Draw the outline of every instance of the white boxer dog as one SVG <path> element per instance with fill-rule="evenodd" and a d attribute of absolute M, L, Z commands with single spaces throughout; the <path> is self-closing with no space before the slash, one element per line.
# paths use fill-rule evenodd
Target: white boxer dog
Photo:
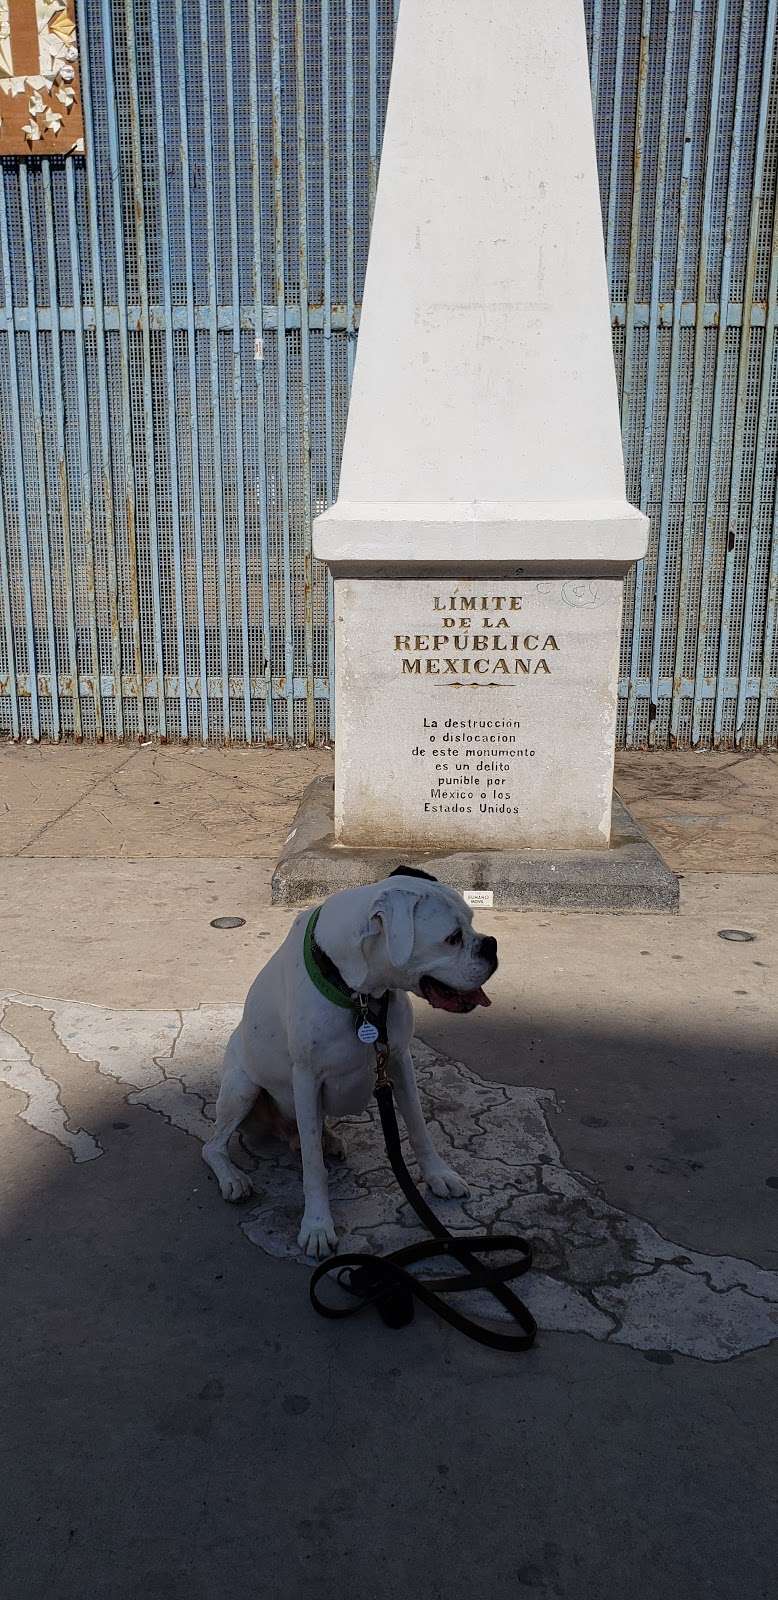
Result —
<path fill-rule="evenodd" d="M 325 1115 L 338 1117 L 366 1110 L 375 1081 L 375 1050 L 356 1035 L 367 1003 L 388 993 L 387 1034 L 391 1054 L 388 1067 L 397 1102 L 422 1173 L 432 1193 L 442 1197 L 467 1195 L 467 1185 L 438 1155 L 421 1111 L 410 1049 L 414 1017 L 408 992 L 423 997 L 431 1006 L 458 1013 L 491 1004 L 481 987 L 498 968 L 496 939 L 479 935 L 472 929 L 472 913 L 459 893 L 414 869 L 401 868 L 379 883 L 337 893 L 326 900 L 317 912 L 303 911 L 295 920 L 286 939 L 255 980 L 247 996 L 242 1020 L 229 1041 L 216 1111 L 216 1132 L 202 1150 L 226 1200 L 237 1201 L 251 1193 L 251 1180 L 228 1156 L 229 1139 L 259 1100 L 277 1120 L 298 1128 L 303 1171 L 304 1211 L 297 1243 L 316 1259 L 337 1249 L 323 1149 Z"/>

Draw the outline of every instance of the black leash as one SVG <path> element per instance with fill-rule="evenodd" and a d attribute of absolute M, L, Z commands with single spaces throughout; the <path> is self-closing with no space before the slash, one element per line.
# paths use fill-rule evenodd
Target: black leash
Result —
<path fill-rule="evenodd" d="M 398 1329 L 413 1320 L 415 1298 L 469 1338 L 491 1348 L 518 1352 L 531 1348 L 538 1328 L 530 1310 L 506 1283 L 526 1272 L 532 1264 L 532 1246 L 519 1235 L 453 1235 L 422 1197 L 405 1164 L 387 1066 L 390 1053 L 387 1038 L 388 993 L 376 1006 L 364 1004 L 374 1023 L 377 1071 L 375 1091 L 388 1157 L 403 1194 L 434 1239 L 415 1242 L 380 1257 L 358 1251 L 324 1261 L 313 1271 L 309 1288 L 313 1308 L 324 1317 L 340 1320 L 374 1305 L 387 1325 Z M 502 1333 L 485 1326 L 448 1304 L 442 1296 L 475 1290 L 488 1291 L 509 1313 L 522 1332 Z M 418 1278 L 407 1268 L 442 1255 L 459 1263 L 466 1270 L 451 1277 Z M 340 1288 L 352 1297 L 353 1303 L 334 1307 L 319 1297 L 318 1284 L 333 1273 Z M 510 1250 L 518 1258 L 494 1267 L 485 1265 L 478 1256 Z"/>

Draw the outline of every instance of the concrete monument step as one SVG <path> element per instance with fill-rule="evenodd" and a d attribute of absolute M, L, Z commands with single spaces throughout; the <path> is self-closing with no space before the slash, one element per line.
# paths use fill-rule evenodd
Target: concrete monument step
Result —
<path fill-rule="evenodd" d="M 486 897 L 479 902 L 500 909 L 673 913 L 678 909 L 679 889 L 677 876 L 668 868 L 614 791 L 610 845 L 605 849 L 543 850 L 539 849 L 411 850 L 404 846 L 356 847 L 337 844 L 334 832 L 334 785 L 331 777 L 319 777 L 308 785 L 272 878 L 272 904 L 300 906 L 317 902 L 337 891 L 380 880 L 400 864 L 420 867 L 465 894 L 475 891 Z"/>

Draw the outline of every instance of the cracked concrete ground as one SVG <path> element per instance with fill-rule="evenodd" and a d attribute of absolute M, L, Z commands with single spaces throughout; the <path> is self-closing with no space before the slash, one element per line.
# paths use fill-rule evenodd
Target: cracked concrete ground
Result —
<path fill-rule="evenodd" d="M 472 1181 L 472 1202 L 447 1206 L 452 1227 L 489 1217 L 534 1237 L 539 1268 L 525 1284 L 543 1330 L 531 1355 L 507 1358 L 469 1345 L 425 1314 L 399 1335 L 373 1321 L 325 1325 L 312 1315 L 294 1242 L 300 1172 L 288 1152 L 244 1138 L 240 1159 L 251 1172 L 256 1196 L 238 1211 L 224 1206 L 198 1156 L 215 1096 L 220 1053 L 252 975 L 286 932 L 291 914 L 269 908 L 268 873 L 304 783 L 331 760 L 327 752 L 166 751 L 152 747 L 0 751 L 0 849 L 5 890 L 0 976 L 0 1104 L 4 1335 L 2 1593 L 15 1597 L 200 1600 L 233 1587 L 265 1597 L 426 1596 L 608 1600 L 635 1586 L 663 1600 L 757 1600 L 775 1592 L 774 1446 L 778 1311 L 778 1160 L 775 1145 L 778 788 L 775 756 L 632 756 L 620 758 L 620 790 L 683 879 L 680 917 L 480 914 L 502 949 L 491 1011 L 458 1018 L 418 1007 L 417 1071 L 428 1114 Z M 408 1229 L 368 1116 L 345 1128 L 349 1158 L 331 1172 L 336 1211 L 346 1241 L 384 1249 Z M 754 942 L 730 944 L 716 937 L 727 926 L 752 931 Z M 221 913 L 247 918 L 233 933 L 209 927 Z"/>

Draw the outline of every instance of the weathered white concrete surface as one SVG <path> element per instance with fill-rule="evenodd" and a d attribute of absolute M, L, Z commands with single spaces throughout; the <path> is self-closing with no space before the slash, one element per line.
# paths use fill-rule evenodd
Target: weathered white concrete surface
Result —
<path fill-rule="evenodd" d="M 626 500 L 582 5 L 579 0 L 559 0 L 540 8 L 510 0 L 402 0 L 338 499 L 314 526 L 315 550 L 337 577 L 336 837 L 345 844 L 575 848 L 608 844 L 622 576 L 645 550 L 648 523 Z M 494 770 L 496 795 L 478 758 L 494 752 L 479 746 L 467 771 L 435 768 L 423 730 L 462 715 L 509 720 L 516 734 L 511 771 Z M 495 600 L 491 614 L 462 618 L 454 599 L 437 609 L 432 598 L 465 594 Z"/>
<path fill-rule="evenodd" d="M 54 1138 L 67 1149 L 75 1162 L 91 1161 L 103 1154 L 98 1138 L 74 1124 L 62 1104 L 60 1086 L 43 1068 L 5 1025 L 6 1003 L 0 999 L 0 1081 L 23 1098 L 17 1114 L 31 1127 Z"/>
<path fill-rule="evenodd" d="M 673 1351 L 707 1360 L 724 1360 L 778 1339 L 778 1273 L 760 1269 L 750 1261 L 706 1254 L 665 1238 L 645 1220 L 611 1206 L 598 1186 L 567 1168 L 547 1120 L 555 1101 L 551 1091 L 494 1084 L 417 1039 L 414 1054 L 423 1106 L 440 1151 L 465 1177 L 472 1191 L 467 1199 L 438 1204 L 449 1227 L 464 1234 L 482 1229 L 524 1233 L 533 1241 L 537 1269 L 522 1283 L 522 1293 L 544 1329 L 574 1333 L 654 1351 Z M 172 1126 L 202 1141 L 210 1135 L 224 1047 L 241 1013 L 238 1007 L 208 1007 L 168 1014 L 71 1004 L 53 999 L 16 994 L 5 996 L 0 1020 L 0 1080 L 27 1097 L 18 1115 L 65 1146 L 77 1163 L 103 1155 L 98 1138 L 83 1130 L 72 1135 L 60 1085 L 38 1060 L 34 1065 L 5 1020 L 6 1009 L 30 1007 L 44 1013 L 59 1044 L 104 1075 L 136 1085 L 126 1101 L 160 1115 Z M 336 1124 L 346 1143 L 346 1161 L 330 1164 L 330 1188 L 341 1250 L 382 1252 L 423 1234 L 399 1192 L 385 1156 L 378 1118 L 372 1109 Z M 255 1144 L 248 1132 L 243 1142 L 259 1203 L 236 1213 L 248 1238 L 274 1256 L 306 1262 L 296 1243 L 301 1197 L 300 1159 L 272 1139 Z M 489 1317 L 495 1310 L 486 1296 L 474 1308 Z"/>
<path fill-rule="evenodd" d="M 335 832 L 345 844 L 366 845 L 389 841 L 401 848 L 534 847 L 564 849 L 607 847 L 610 832 L 622 590 L 620 580 L 527 579 L 523 582 L 340 578 L 335 581 L 338 727 L 336 743 Z"/>
<path fill-rule="evenodd" d="M 316 524 L 316 552 L 330 563 L 509 560 L 630 561 L 644 551 L 646 520 L 626 504 L 583 14 L 579 0 L 556 0 L 541 9 L 507 0 L 402 0 L 337 505 Z"/>

